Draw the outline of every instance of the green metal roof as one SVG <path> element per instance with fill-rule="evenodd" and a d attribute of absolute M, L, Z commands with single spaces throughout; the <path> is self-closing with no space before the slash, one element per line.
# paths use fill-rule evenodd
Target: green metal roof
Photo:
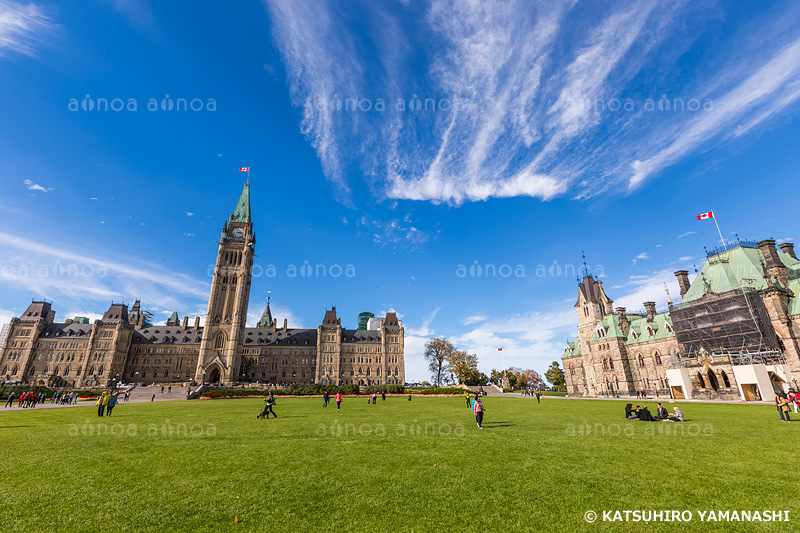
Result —
<path fill-rule="evenodd" d="M 655 315 L 652 322 L 647 322 L 646 317 L 635 316 L 632 320 L 629 315 L 630 328 L 628 336 L 625 343 L 627 345 L 636 344 L 650 341 L 664 339 L 675 336 L 674 327 L 669 312 L 661 313 Z"/>
<path fill-rule="evenodd" d="M 563 354 L 562 359 L 568 357 L 577 356 L 581 355 L 580 343 L 578 337 L 575 337 L 575 339 L 567 344 L 564 355 Z"/>
<path fill-rule="evenodd" d="M 681 305 L 702 298 L 708 290 L 718 294 L 733 290 L 748 289 L 763 290 L 773 283 L 764 276 L 763 255 L 759 249 L 745 246 L 740 246 L 727 251 L 710 257 L 706 262 L 681 301 Z M 800 261 L 794 259 L 786 253 L 778 251 L 778 256 L 787 268 L 787 273 L 790 281 L 800 279 Z"/>
<path fill-rule="evenodd" d="M 250 222 L 251 218 L 250 201 L 250 193 L 249 195 L 250 186 L 249 182 L 245 184 L 236 207 L 231 217 L 231 222 Z"/>

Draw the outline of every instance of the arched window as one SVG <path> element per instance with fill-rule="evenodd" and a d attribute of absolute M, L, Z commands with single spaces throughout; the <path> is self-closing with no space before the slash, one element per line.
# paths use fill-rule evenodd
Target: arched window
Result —
<path fill-rule="evenodd" d="M 643 357 L 641 353 L 639 353 L 638 356 L 638 362 L 640 367 L 644 367 L 645 366 Z"/>
<path fill-rule="evenodd" d="M 655 351 L 654 354 L 655 364 L 658 365 L 662 365 L 662 362 L 660 354 L 658 351 Z"/>
<path fill-rule="evenodd" d="M 66 367 L 65 367 L 63 375 L 66 376 L 68 376 L 70 372 L 70 368 L 68 366 Z"/>
<path fill-rule="evenodd" d="M 706 388 L 705 382 L 701 373 L 699 371 L 696 376 L 700 386 L 700 388 Z"/>
<path fill-rule="evenodd" d="M 216 334 L 215 341 L 214 345 L 215 349 L 222 349 L 225 343 L 226 338 L 224 332 L 221 331 Z"/>
<path fill-rule="evenodd" d="M 103 375 L 104 371 L 104 367 L 100 366 L 102 367 L 99 368 L 98 375 Z"/>
<path fill-rule="evenodd" d="M 89 372 L 89 376 L 94 375 L 94 368 L 95 367 L 91 366 Z"/>
<path fill-rule="evenodd" d="M 730 388 L 731 386 L 727 374 L 723 371 L 720 372 L 723 384 L 725 388 Z"/>
<path fill-rule="evenodd" d="M 609 366 L 612 371 L 614 369 L 614 365 L 613 358 L 609 357 Z"/>
<path fill-rule="evenodd" d="M 17 375 L 18 371 L 18 367 L 15 366 L 12 371 L 11 375 L 13 376 Z"/>
<path fill-rule="evenodd" d="M 715 391 L 719 389 L 718 380 L 717 382 L 716 374 L 712 371 L 714 370 L 709 370 L 708 373 L 708 381 L 711 388 Z"/>

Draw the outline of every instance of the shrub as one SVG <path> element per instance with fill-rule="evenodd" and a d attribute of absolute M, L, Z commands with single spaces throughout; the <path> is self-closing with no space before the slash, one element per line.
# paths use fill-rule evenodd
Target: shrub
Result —
<path fill-rule="evenodd" d="M 33 392 L 37 394 L 45 393 L 47 397 L 51 397 L 55 392 L 54 390 L 43 386 L 8 385 L 10 386 L 0 386 L 0 397 L 5 400 L 12 391 L 15 395 L 15 398 L 19 398 L 22 393 L 29 392 Z"/>
<path fill-rule="evenodd" d="M 401 385 L 397 384 L 385 384 L 383 385 L 371 385 L 364 388 L 364 392 L 368 394 L 376 393 L 380 394 L 382 393 L 393 394 L 401 393 L 401 394 L 405 392 L 405 387 Z"/>
<path fill-rule="evenodd" d="M 468 393 L 473 394 L 475 393 L 466 389 L 455 387 L 442 387 L 440 388 L 431 388 L 415 389 L 411 389 L 405 392 L 416 394 L 457 394 L 462 395 L 466 392 L 470 392 Z"/>

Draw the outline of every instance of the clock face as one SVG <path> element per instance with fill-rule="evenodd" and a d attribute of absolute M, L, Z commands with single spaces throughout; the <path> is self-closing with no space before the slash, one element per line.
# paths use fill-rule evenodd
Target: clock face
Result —
<path fill-rule="evenodd" d="M 239 227 L 235 228 L 234 228 L 232 232 L 232 236 L 235 238 L 242 238 L 243 236 L 243 229 Z"/>

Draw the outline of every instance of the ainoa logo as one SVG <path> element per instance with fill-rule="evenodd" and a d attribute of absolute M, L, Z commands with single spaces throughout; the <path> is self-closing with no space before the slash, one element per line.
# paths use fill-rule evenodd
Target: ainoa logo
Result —
<path fill-rule="evenodd" d="M 73 112 L 82 111 L 126 111 L 133 112 L 138 111 L 139 107 L 138 101 L 134 98 L 115 98 L 111 99 L 105 98 L 92 98 L 89 93 L 81 100 L 71 97 L 68 102 L 68 110 Z M 165 94 L 163 99 L 149 98 L 144 108 L 149 112 L 164 111 L 216 111 L 216 101 L 212 98 L 204 100 L 200 98 L 187 99 L 183 98 L 171 98 L 169 94 Z"/>

